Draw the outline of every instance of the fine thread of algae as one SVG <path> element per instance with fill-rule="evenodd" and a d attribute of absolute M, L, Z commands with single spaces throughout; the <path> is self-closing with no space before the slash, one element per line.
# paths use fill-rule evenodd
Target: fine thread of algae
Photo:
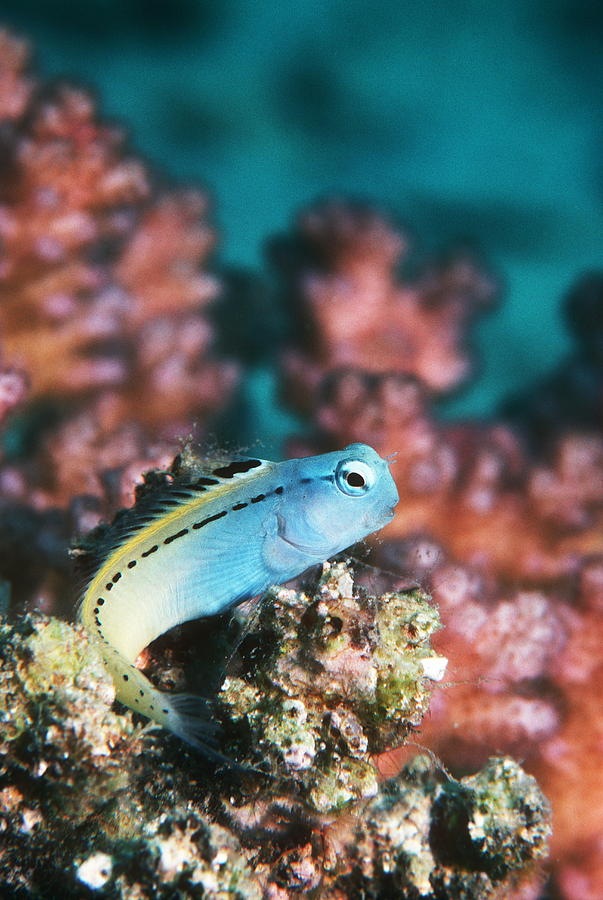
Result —
<path fill-rule="evenodd" d="M 460 781 L 452 775 L 450 771 L 445 765 L 439 756 L 429 748 L 422 744 L 414 740 L 407 739 L 404 743 L 405 746 L 413 746 L 420 750 L 422 754 L 426 755 L 430 759 L 433 766 L 436 771 L 440 771 L 450 783 L 459 785 Z"/>

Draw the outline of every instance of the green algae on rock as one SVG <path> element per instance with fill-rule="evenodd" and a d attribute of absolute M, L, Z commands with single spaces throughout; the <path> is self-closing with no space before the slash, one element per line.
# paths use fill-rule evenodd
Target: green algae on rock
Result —
<path fill-rule="evenodd" d="M 329 836 L 336 849 L 337 883 L 347 896 L 361 896 L 368 900 L 394 896 L 430 900 L 434 898 L 501 898 L 511 896 L 515 888 L 535 871 L 535 864 L 546 856 L 550 824 L 550 810 L 534 779 L 524 773 L 518 764 L 509 759 L 494 759 L 478 774 L 458 781 L 443 779 L 426 756 L 418 756 L 398 776 L 382 785 L 378 796 L 363 806 L 362 816 L 335 823 Z"/>
<path fill-rule="evenodd" d="M 326 565 L 316 593 L 275 589 L 266 602 L 257 635 L 245 636 L 255 669 L 245 668 L 243 647 L 238 676 L 227 679 L 220 696 L 231 713 L 230 746 L 269 769 L 270 779 L 255 771 L 208 771 L 198 754 L 167 735 L 144 741 L 129 712 L 119 714 L 110 706 L 114 691 L 97 652 L 81 629 L 40 615 L 0 627 L 0 894 L 22 900 L 83 900 L 87 898 L 154 900 L 276 900 L 312 896 L 327 900 L 400 896 L 415 900 L 504 898 L 546 853 L 550 810 L 535 781 L 510 759 L 494 760 L 481 772 L 458 782 L 444 777 L 427 758 L 417 757 L 396 779 L 381 781 L 370 755 L 402 740 L 418 724 L 429 700 L 429 673 L 441 672 L 443 663 L 429 648 L 429 637 L 439 621 L 425 594 L 415 590 L 373 598 L 354 594 L 350 573 L 344 564 Z M 395 703 L 396 684 L 405 694 Z"/>
<path fill-rule="evenodd" d="M 150 900 L 178 897 L 223 897 L 259 900 L 262 895 L 236 836 L 209 820 L 202 803 L 207 789 L 195 774 L 199 758 L 187 752 L 159 759 L 149 742 L 143 745 L 130 713 L 120 714 L 112 710 L 113 686 L 95 646 L 90 645 L 84 629 L 36 614 L 12 626 L 0 625 L 0 829 L 3 838 L 0 853 L 0 895 L 35 900 L 73 900 L 88 896 Z"/>
<path fill-rule="evenodd" d="M 526 774 L 516 762 L 507 758 L 493 758 L 477 774 L 448 785 L 437 794 L 434 804 L 432 843 L 440 848 L 440 853 L 447 856 L 453 865 L 463 864 L 482 871 L 495 881 L 505 877 L 509 872 L 520 869 L 532 859 L 543 858 L 547 855 L 547 842 L 551 832 L 549 808 L 534 778 Z"/>
<path fill-rule="evenodd" d="M 117 714 L 110 708 L 115 695 L 112 682 L 105 670 L 98 649 L 90 645 L 85 629 L 36 614 L 27 617 L 15 625 L 0 624 L 0 747 L 5 765 L 10 758 L 14 766 L 22 756 L 29 766 L 34 756 L 45 770 L 50 766 L 57 771 L 57 777 L 72 774 L 80 758 L 109 758 L 113 748 L 129 739 L 133 731 L 131 719 Z M 63 763 L 63 746 L 69 744 L 71 751 L 67 762 Z"/>
<path fill-rule="evenodd" d="M 325 565 L 315 596 L 285 588 L 272 589 L 262 611 L 263 637 L 254 654 L 259 661 L 247 677 L 227 677 L 219 695 L 233 721 L 246 721 L 251 729 L 249 749 L 258 748 L 262 757 L 269 757 L 275 775 L 291 777 L 304 786 L 308 799 L 316 812 L 325 813 L 344 807 L 348 802 L 376 796 L 379 778 L 370 757 L 402 742 L 421 720 L 428 707 L 432 684 L 431 673 L 443 674 L 442 660 L 430 647 L 429 638 L 439 626 L 438 612 L 421 589 L 386 594 L 376 599 L 356 593 L 349 567 L 342 562 Z"/>

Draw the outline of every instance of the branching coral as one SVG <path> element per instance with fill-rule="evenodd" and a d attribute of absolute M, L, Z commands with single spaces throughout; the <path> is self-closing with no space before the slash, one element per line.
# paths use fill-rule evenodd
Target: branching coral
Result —
<path fill-rule="evenodd" d="M 214 278 L 201 271 L 214 242 L 214 233 L 205 220 L 207 199 L 193 190 L 159 195 L 151 187 L 145 166 L 126 151 L 120 131 L 99 121 L 92 98 L 83 91 L 62 84 L 49 92 L 23 75 L 24 46 L 3 34 L 6 52 L 4 78 L 21 84 L 22 106 L 5 112 L 0 180 L 0 234 L 3 240 L 0 273 L 0 321 L 5 361 L 22 366 L 30 378 L 30 398 L 86 400 L 86 405 L 103 396 L 103 429 L 133 421 L 169 437 L 222 404 L 233 379 L 233 368 L 210 358 L 212 332 L 204 313 L 219 288 Z"/>
<path fill-rule="evenodd" d="M 69 530 L 90 528 L 101 516 L 130 501 L 133 484 L 144 468 L 165 464 L 180 437 L 195 431 L 201 435 L 210 414 L 224 407 L 236 376 L 236 366 L 216 359 L 207 308 L 218 292 L 218 281 L 204 270 L 216 236 L 207 222 L 207 198 L 198 192 L 183 190 L 167 193 L 156 190 L 145 165 L 128 151 L 120 131 L 100 120 L 90 94 L 65 84 L 48 89 L 29 73 L 28 46 L 2 31 L 0 79 L 0 350 L 4 365 L 15 369 L 2 375 L 1 413 L 20 403 L 18 414 L 6 423 L 5 455 L 0 472 L 1 503 L 16 523 L 37 514 L 39 531 L 46 531 L 46 543 L 56 544 Z M 64 510 L 52 529 L 46 512 L 55 506 Z M 54 594 L 47 577 L 42 593 Z"/>
<path fill-rule="evenodd" d="M 416 380 L 394 375 L 375 376 L 355 371 L 336 374 L 325 382 L 314 415 L 319 431 L 312 446 L 327 450 L 354 441 L 372 441 L 382 454 L 396 454 L 393 469 L 402 499 L 394 521 L 385 534 L 391 539 L 424 532 L 444 544 L 454 558 L 500 577 L 538 583 L 573 574 L 582 555 L 603 552 L 603 437 L 561 434 L 550 463 L 534 463 L 524 454 L 518 437 L 503 425 L 440 426 L 433 417 L 423 388 Z M 293 444 L 296 453 L 310 451 L 310 442 Z"/>
<path fill-rule="evenodd" d="M 162 429 L 219 405 L 232 373 L 206 358 L 212 333 L 201 313 L 217 292 L 216 282 L 200 270 L 215 239 L 205 220 L 206 199 L 193 191 L 154 197 L 144 165 L 126 153 L 120 131 L 97 120 L 93 100 L 83 91 L 64 85 L 45 93 L 37 83 L 35 91 L 22 89 L 23 108 L 10 111 L 10 127 L 5 119 L 0 186 L 0 234 L 3 242 L 0 293 L 4 354 L 8 362 L 17 362 L 31 373 L 31 396 L 81 396 L 111 388 L 117 397 L 113 413 L 116 423 L 132 418 Z M 22 79 L 23 49 L 4 34 L 8 62 L 14 61 L 5 78 Z"/>
<path fill-rule="evenodd" d="M 434 386 L 420 374 L 380 373 L 360 358 L 345 370 L 332 372 L 315 385 L 312 395 L 296 408 L 311 415 L 315 429 L 314 440 L 298 439 L 291 447 L 297 453 L 331 449 L 356 440 L 372 442 L 382 454 L 396 454 L 393 467 L 401 498 L 395 521 L 387 529 L 373 559 L 381 569 L 399 571 L 397 580 L 379 573 L 365 579 L 388 587 L 418 582 L 434 593 L 445 628 L 434 640 L 438 651 L 450 658 L 450 684 L 437 690 L 421 736 L 456 771 L 481 765 L 491 752 L 512 752 L 527 760 L 560 812 L 554 839 L 557 884 L 566 897 L 597 898 L 603 891 L 600 835 L 603 824 L 603 800 L 589 772 L 588 760 L 599 743 L 603 721 L 598 711 L 597 681 L 600 665 L 600 570 L 603 557 L 603 437 L 599 415 L 601 364 L 599 319 L 601 310 L 600 277 L 585 277 L 568 296 L 567 312 L 582 349 L 552 379 L 509 406 L 507 419 L 495 424 L 437 424 L 428 402 Z M 338 284 L 353 283 L 358 262 L 350 251 L 338 271 Z M 313 284 L 316 264 L 304 256 L 306 268 L 297 272 L 297 284 Z M 383 340 L 392 333 L 391 319 L 380 318 Z M 373 281 L 382 279 L 382 264 L 374 259 Z M 332 346 L 329 327 L 320 325 L 326 346 Z M 307 385 L 303 374 L 296 383 L 303 392 Z M 288 395 L 294 403 L 298 396 L 294 385 Z M 285 360 L 286 378 L 293 372 Z M 579 385 L 590 385 L 585 395 Z"/>
<path fill-rule="evenodd" d="M 554 840 L 559 884 L 586 884 L 580 896 L 596 898 L 600 892 L 600 834 L 603 808 L 597 785 L 587 775 L 591 755 L 600 742 L 601 720 L 597 685 L 600 666 L 600 573 L 603 556 L 603 439 L 592 434 L 561 433 L 551 462 L 530 462 L 511 433 L 500 427 L 437 427 L 421 401 L 421 386 L 396 377 L 373 378 L 356 373 L 338 378 L 317 417 L 323 428 L 320 449 L 370 435 L 384 453 L 400 449 L 395 469 L 401 497 L 398 515 L 377 551 L 376 564 L 402 573 L 398 585 L 417 579 L 434 594 L 445 627 L 434 643 L 439 652 L 450 658 L 449 686 L 437 690 L 421 738 L 455 768 L 480 766 L 491 752 L 510 752 L 527 759 L 559 813 Z M 582 802 L 590 811 L 577 831 L 573 823 Z M 565 896 L 576 896 L 569 887 Z"/>
<path fill-rule="evenodd" d="M 493 282 L 467 254 L 457 255 L 426 268 L 413 280 L 399 281 L 395 272 L 406 249 L 406 238 L 370 208 L 335 200 L 310 208 L 302 214 L 292 235 L 273 241 L 271 256 L 282 277 L 281 302 L 291 307 L 293 343 L 282 358 L 289 399 L 304 410 L 325 375 L 342 367 L 354 367 L 371 373 L 394 372 L 416 375 L 434 393 L 448 392 L 467 377 L 470 363 L 465 344 L 467 327 L 477 315 L 492 304 L 495 290 Z"/>

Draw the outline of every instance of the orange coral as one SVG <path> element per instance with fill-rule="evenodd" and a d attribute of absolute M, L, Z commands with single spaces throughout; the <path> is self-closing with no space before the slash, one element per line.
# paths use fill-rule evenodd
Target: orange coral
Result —
<path fill-rule="evenodd" d="M 295 233 L 273 243 L 272 256 L 283 277 L 282 302 L 294 304 L 294 344 L 284 353 L 283 364 L 289 399 L 303 410 L 325 374 L 342 367 L 354 367 L 372 373 L 395 372 L 416 375 L 434 393 L 449 391 L 466 378 L 471 364 L 465 346 L 468 326 L 477 314 L 492 305 L 496 286 L 467 254 L 459 254 L 427 268 L 414 280 L 400 281 L 395 273 L 406 250 L 406 239 L 388 222 L 369 208 L 335 200 L 312 207 L 300 216 Z"/>
<path fill-rule="evenodd" d="M 53 593 L 64 595 L 69 531 L 85 530 L 130 501 L 134 484 L 144 469 L 164 466 L 177 450 L 179 437 L 193 433 L 200 437 L 209 416 L 225 407 L 238 372 L 235 364 L 218 359 L 212 348 L 214 332 L 206 311 L 220 290 L 218 280 L 204 270 L 216 236 L 207 219 L 208 198 L 193 190 L 161 192 L 154 188 L 146 166 L 127 150 L 121 131 L 99 119 L 92 96 L 65 83 L 48 90 L 29 70 L 29 50 L 26 43 L 0 31 L 0 349 L 5 369 L 0 377 L 0 415 L 11 432 L 5 446 L 14 448 L 0 464 L 0 502 L 6 518 L 29 534 L 36 522 L 42 544 L 54 547 L 51 555 L 38 551 L 55 572 L 36 578 L 37 603 L 51 609 Z M 0 533 L 3 563 L 12 555 L 10 533 Z M 18 420 L 8 418 L 9 411 L 20 404 Z"/>
<path fill-rule="evenodd" d="M 352 441 L 368 441 L 384 455 L 396 455 L 391 464 L 401 496 L 395 519 L 382 534 L 372 556 L 379 568 L 399 571 L 397 578 L 371 569 L 365 578 L 389 589 L 418 581 L 432 591 L 446 628 L 433 640 L 438 651 L 449 658 L 448 682 L 436 691 L 419 739 L 440 754 L 445 763 L 458 771 L 476 768 L 493 752 L 509 752 L 523 757 L 554 804 L 554 881 L 562 897 L 595 900 L 603 891 L 603 797 L 594 760 L 600 752 L 603 729 L 598 683 L 601 676 L 603 552 L 603 434 L 600 424 L 602 276 L 592 273 L 570 292 L 565 306 L 580 349 L 550 378 L 509 405 L 507 421 L 443 425 L 434 420 L 429 396 L 458 380 L 461 341 L 450 326 L 449 307 L 430 308 L 443 331 L 432 325 L 433 347 L 416 319 L 397 316 L 403 290 L 392 284 L 392 266 L 403 244 L 376 216 L 354 217 L 348 209 L 329 207 L 304 218 L 295 242 L 288 248 L 297 300 L 309 312 L 314 330 L 305 344 L 301 334 L 283 362 L 288 401 L 311 417 L 315 428 L 313 439 L 298 439 L 289 445 L 296 454 L 338 448 Z M 423 366 L 405 348 L 421 345 L 430 363 Z M 401 350 L 398 359 L 382 350 L 390 342 Z M 448 369 L 442 349 L 452 352 L 457 364 Z M 417 316 L 423 300 L 413 287 Z M 355 339 L 364 342 L 362 352 L 355 351 Z"/>
<path fill-rule="evenodd" d="M 443 544 L 453 557 L 499 577 L 537 582 L 571 574 L 576 569 L 580 555 L 603 552 L 603 438 L 569 434 L 560 439 L 552 465 L 532 465 L 516 436 L 504 425 L 439 426 L 429 410 L 424 389 L 416 380 L 394 375 L 372 376 L 353 371 L 337 374 L 325 383 L 314 417 L 319 428 L 318 445 L 325 449 L 343 446 L 350 441 L 368 441 L 384 455 L 396 454 L 392 466 L 401 498 L 396 517 L 384 534 L 390 540 L 424 532 Z M 293 448 L 300 451 L 308 444 Z"/>
<path fill-rule="evenodd" d="M 398 452 L 393 467 L 401 497 L 396 516 L 376 550 L 376 565 L 400 570 L 399 586 L 415 579 L 430 589 L 446 626 L 434 640 L 435 649 L 450 660 L 447 684 L 436 691 L 419 737 L 455 770 L 475 769 L 493 752 L 514 753 L 526 761 L 553 803 L 555 822 L 555 876 L 566 897 L 594 900 L 601 895 L 603 802 L 597 770 L 592 761 L 600 751 L 603 728 L 598 684 L 603 672 L 600 647 L 603 640 L 603 435 L 560 432 L 548 461 L 535 461 L 525 454 L 517 437 L 505 426 L 441 426 L 434 421 L 426 405 L 424 389 L 415 381 L 401 376 L 375 376 L 352 371 L 333 376 L 314 415 L 319 428 L 315 443 L 296 442 L 296 452 L 341 446 L 350 441 L 369 440 L 384 454 Z"/>
<path fill-rule="evenodd" d="M 3 246 L 0 262 L 0 323 L 5 360 L 22 366 L 31 376 L 31 398 L 59 396 L 89 399 L 91 392 L 112 392 L 114 425 L 133 419 L 164 433 L 186 428 L 192 417 L 202 416 L 223 405 L 234 379 L 234 368 L 211 359 L 212 331 L 203 312 L 218 290 L 217 282 L 201 269 L 214 242 L 214 233 L 205 221 L 207 200 L 192 190 L 154 196 L 144 164 L 126 153 L 120 131 L 99 121 L 90 95 L 64 84 L 47 95 L 24 74 L 25 46 L 2 34 L 5 53 L 1 82 L 24 99 L 20 106 L 0 107 L 12 122 L 3 149 L 4 164 L 0 173 L 0 235 Z"/>

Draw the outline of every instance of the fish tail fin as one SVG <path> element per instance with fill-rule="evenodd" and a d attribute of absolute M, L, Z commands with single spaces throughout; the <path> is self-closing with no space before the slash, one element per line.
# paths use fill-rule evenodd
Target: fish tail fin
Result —
<path fill-rule="evenodd" d="M 113 677 L 116 688 L 116 698 L 133 710 L 146 716 L 156 725 L 170 730 L 184 741 L 197 749 L 210 760 L 226 762 L 226 758 L 220 754 L 218 737 L 222 728 L 216 719 L 214 706 L 209 700 L 188 693 L 172 694 L 160 690 L 151 683 L 144 673 L 131 664 L 116 649 L 105 649 L 105 662 Z"/>
<path fill-rule="evenodd" d="M 216 721 L 213 704 L 207 699 L 188 693 L 163 694 L 163 700 L 169 711 L 166 718 L 165 727 L 182 739 L 186 743 L 198 750 L 209 759 L 233 765 L 233 763 L 219 751 L 219 736 L 221 732 L 221 725 Z"/>
<path fill-rule="evenodd" d="M 165 726 L 185 742 L 196 749 L 208 759 L 233 773 L 258 775 L 272 780 L 273 776 L 269 773 L 248 764 L 240 763 L 220 752 L 219 738 L 222 732 L 222 728 L 215 718 L 214 704 L 210 700 L 188 693 L 179 694 L 164 694 L 163 698 L 169 707 L 169 712 Z"/>

